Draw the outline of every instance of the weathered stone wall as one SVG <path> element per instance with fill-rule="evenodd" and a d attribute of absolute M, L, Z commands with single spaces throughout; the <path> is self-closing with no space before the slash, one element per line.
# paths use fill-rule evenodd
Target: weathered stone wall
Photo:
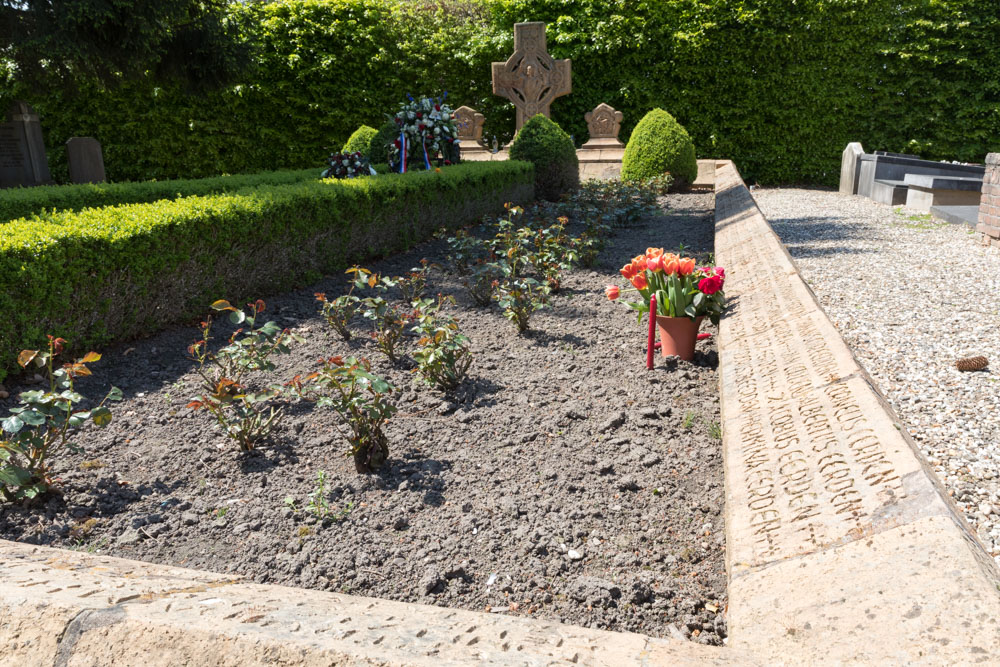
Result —
<path fill-rule="evenodd" d="M 1000 248 L 1000 153 L 990 153 L 986 160 L 986 171 L 983 182 L 977 230 L 980 234 L 984 245 L 992 245 Z"/>

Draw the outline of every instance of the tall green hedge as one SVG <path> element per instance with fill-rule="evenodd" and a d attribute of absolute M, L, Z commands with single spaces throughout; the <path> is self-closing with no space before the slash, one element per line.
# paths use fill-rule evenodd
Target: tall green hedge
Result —
<path fill-rule="evenodd" d="M 549 50 L 556 58 L 572 58 L 573 93 L 553 102 L 553 119 L 580 143 L 587 137 L 583 114 L 603 101 L 624 112 L 623 141 L 646 111 L 663 107 L 688 129 L 701 157 L 733 157 L 749 181 L 835 183 L 840 152 L 849 141 L 861 141 L 866 148 L 913 152 L 929 158 L 975 160 L 1000 147 L 1000 14 L 995 0 L 572 0 L 278 0 L 272 2 L 234 3 L 231 11 L 248 20 L 245 38 L 259 47 L 255 68 L 242 83 L 210 96 L 191 97 L 182 91 L 138 84 L 110 93 L 87 88 L 82 98 L 69 98 L 61 90 L 31 101 L 42 115 L 54 175 L 66 178 L 64 141 L 71 136 L 95 136 L 103 143 L 108 174 L 114 180 L 189 177 L 321 165 L 329 147 L 340 146 L 360 123 L 377 128 L 405 95 L 449 91 L 449 102 L 473 106 L 486 115 L 485 136 L 508 140 L 514 131 L 513 106 L 491 92 L 490 62 L 505 60 L 513 49 L 512 25 L 518 21 L 547 21 Z"/>
<path fill-rule="evenodd" d="M 502 211 L 505 202 L 528 203 L 533 199 L 534 171 L 529 163 L 509 161 L 455 165 L 438 172 L 415 172 L 339 181 L 325 180 L 249 188 L 228 193 L 67 212 L 52 217 L 50 221 L 16 220 L 0 227 L 0 369 L 0 380 L 13 369 L 18 350 L 42 345 L 48 332 L 67 339 L 77 350 L 135 336 L 204 312 L 206 305 L 219 298 L 234 300 L 263 296 L 376 257 L 398 251 L 429 237 L 440 227 L 453 228 Z"/>

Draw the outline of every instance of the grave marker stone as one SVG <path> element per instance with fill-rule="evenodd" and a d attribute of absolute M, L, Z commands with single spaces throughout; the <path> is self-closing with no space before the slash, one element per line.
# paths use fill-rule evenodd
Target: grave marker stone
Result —
<path fill-rule="evenodd" d="M 617 138 L 623 118 L 623 113 L 602 102 L 593 111 L 585 113 L 585 120 L 588 125 L 589 140 L 577 150 L 581 179 L 593 178 L 604 179 L 619 178 L 621 169 L 621 164 L 624 153 L 624 144 Z"/>
<path fill-rule="evenodd" d="M 853 195 L 858 193 L 858 180 L 860 173 L 859 165 L 861 157 L 864 153 L 862 145 L 858 142 L 852 142 L 847 145 L 842 154 L 842 159 L 839 190 L 841 193 Z"/>
<path fill-rule="evenodd" d="M 622 112 L 615 110 L 609 104 L 601 103 L 593 111 L 585 113 L 585 120 L 588 125 L 589 140 L 581 148 L 621 148 L 625 145 L 617 138 L 623 118 Z"/>
<path fill-rule="evenodd" d="M 18 100 L 8 110 L 6 122 L 0 124 L 0 188 L 23 187 L 45 184 L 51 182 L 39 118 L 30 105 Z"/>
<path fill-rule="evenodd" d="M 72 137 L 66 143 L 70 179 L 72 183 L 99 183 L 106 180 L 101 145 L 94 137 Z"/>
<path fill-rule="evenodd" d="M 550 118 L 550 105 L 555 98 L 571 93 L 571 63 L 569 59 L 555 60 L 547 52 L 544 22 L 515 23 L 514 52 L 505 63 L 492 63 L 493 93 L 510 100 L 516 106 L 516 128 L 518 132 L 526 121 L 540 113 Z"/>

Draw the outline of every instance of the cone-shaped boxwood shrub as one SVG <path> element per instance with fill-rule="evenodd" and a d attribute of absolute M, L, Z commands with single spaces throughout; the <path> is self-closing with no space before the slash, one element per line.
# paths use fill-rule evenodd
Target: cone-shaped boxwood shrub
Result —
<path fill-rule="evenodd" d="M 399 130 L 395 122 L 390 120 L 379 128 L 376 134 L 372 139 L 370 143 L 371 159 L 371 164 L 375 165 L 388 164 L 388 153 L 390 146 L 399 136 Z"/>
<path fill-rule="evenodd" d="M 351 135 L 341 150 L 342 153 L 349 153 L 360 152 L 365 159 L 371 161 L 372 146 L 372 142 L 378 134 L 378 130 L 366 125 L 362 125 Z"/>
<path fill-rule="evenodd" d="M 685 129 L 668 112 L 657 108 L 646 114 L 634 129 L 624 153 L 621 172 L 622 181 L 647 180 L 668 171 L 673 177 L 675 182 L 692 183 L 697 175 L 697 164 L 693 142 Z"/>
<path fill-rule="evenodd" d="M 535 167 L 535 179 L 536 197 L 555 202 L 564 194 L 574 191 L 579 188 L 579 169 L 576 151 L 570 136 L 555 123 L 543 115 L 539 114 L 528 120 L 521 129 L 511 145 L 509 155 L 511 160 L 521 160 L 533 163 Z"/>

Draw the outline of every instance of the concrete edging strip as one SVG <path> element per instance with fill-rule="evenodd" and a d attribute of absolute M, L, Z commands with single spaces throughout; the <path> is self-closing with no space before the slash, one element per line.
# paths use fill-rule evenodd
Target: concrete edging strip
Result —
<path fill-rule="evenodd" d="M 720 162 L 716 169 L 716 261 L 727 269 L 726 291 L 732 308 L 720 327 L 720 378 L 727 495 L 726 505 L 730 646 L 747 650 L 768 664 L 884 662 L 976 662 L 1000 657 L 1000 574 L 945 494 L 904 429 L 818 303 L 759 209 L 732 162 Z"/>
<path fill-rule="evenodd" d="M 143 665 L 149 667 L 185 664 L 241 667 L 260 664 L 305 665 L 555 665 L 568 664 L 613 665 L 732 665 L 728 651 L 680 640 L 663 640 L 630 633 L 615 633 L 531 619 L 278 586 L 250 584 L 229 576 L 42 547 L 0 541 L 0 643 L 0 665 Z"/>

